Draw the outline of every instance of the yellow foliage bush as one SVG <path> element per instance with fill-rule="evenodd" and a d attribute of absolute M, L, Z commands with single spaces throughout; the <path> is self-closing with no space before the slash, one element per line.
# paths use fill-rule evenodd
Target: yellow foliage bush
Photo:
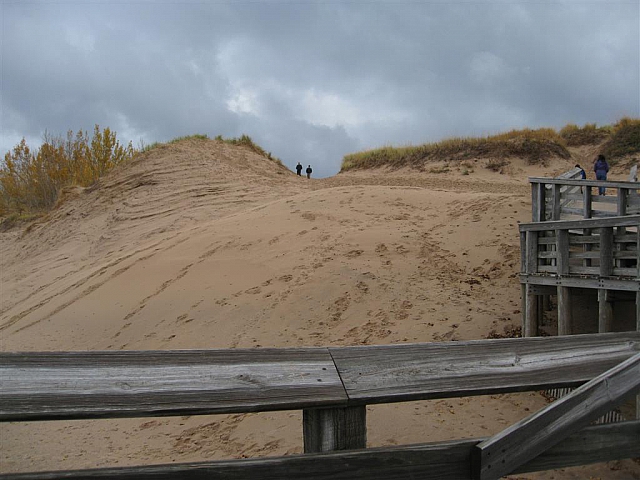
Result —
<path fill-rule="evenodd" d="M 0 215 L 4 216 L 12 213 L 35 212 L 45 211 L 51 208 L 55 203 L 61 188 L 67 185 L 89 186 L 114 167 L 132 158 L 136 153 L 131 144 L 124 146 L 117 140 L 116 133 L 111 131 L 108 127 L 103 130 L 96 124 L 92 138 L 80 129 L 76 134 L 69 130 L 66 137 L 54 137 L 45 133 L 43 145 L 35 152 L 31 151 L 24 139 L 11 151 L 6 153 L 0 169 Z"/>

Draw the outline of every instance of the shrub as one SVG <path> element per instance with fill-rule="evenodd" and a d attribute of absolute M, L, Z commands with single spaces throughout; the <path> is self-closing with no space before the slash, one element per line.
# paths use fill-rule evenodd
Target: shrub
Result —
<path fill-rule="evenodd" d="M 618 158 L 628 155 L 640 152 L 640 119 L 633 119 L 626 117 L 618 121 L 612 128 L 612 133 L 610 138 L 603 146 L 601 152 L 609 159 L 614 161 Z"/>
<path fill-rule="evenodd" d="M 97 124 L 91 139 L 81 130 L 74 135 L 72 131 L 68 131 L 66 139 L 62 137 L 54 137 L 45 132 L 43 144 L 37 152 L 31 151 L 24 139 L 11 151 L 5 154 L 4 165 L 0 166 L 0 215 L 15 213 L 47 211 L 55 204 L 61 188 L 67 185 L 87 186 L 92 184 L 101 176 L 119 164 L 132 158 L 136 152 L 130 143 L 126 146 L 121 145 L 116 137 L 116 133 L 111 131 L 108 127 L 101 131 Z"/>

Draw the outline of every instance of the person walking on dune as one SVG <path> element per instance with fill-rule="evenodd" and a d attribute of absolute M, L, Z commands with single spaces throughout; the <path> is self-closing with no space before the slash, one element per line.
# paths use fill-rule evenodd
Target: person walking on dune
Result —
<path fill-rule="evenodd" d="M 596 179 L 598 180 L 607 181 L 607 174 L 609 170 L 609 166 L 603 154 L 599 154 L 594 164 L 594 170 L 596 175 Z M 606 187 L 599 187 L 599 195 L 605 195 Z"/>
<path fill-rule="evenodd" d="M 312 169 L 310 165 L 309 164 L 306 170 L 307 178 L 310 179 L 312 171 Z"/>
<path fill-rule="evenodd" d="M 296 166 L 296 171 L 298 176 L 301 176 L 302 169 L 303 167 L 299 161 Z"/>

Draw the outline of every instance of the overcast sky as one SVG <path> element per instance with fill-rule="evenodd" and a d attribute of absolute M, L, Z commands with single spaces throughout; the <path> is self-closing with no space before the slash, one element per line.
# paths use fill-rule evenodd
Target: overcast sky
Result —
<path fill-rule="evenodd" d="M 558 128 L 568 123 L 610 124 L 623 116 L 640 117 L 640 1 L 510 1 L 504 0 L 482 1 L 198 1 L 2 1 L 0 150 L 3 154 L 25 136 L 30 145 L 39 146 L 43 132 L 63 133 L 70 129 L 92 129 L 95 123 L 115 129 L 121 139 L 148 143 L 196 133 L 229 137 L 247 134 L 291 168 L 299 161 L 312 166 L 319 177 L 336 174 L 344 154 L 385 145 L 421 144 L 449 137 L 485 135 L 515 128 L 548 126 Z"/>

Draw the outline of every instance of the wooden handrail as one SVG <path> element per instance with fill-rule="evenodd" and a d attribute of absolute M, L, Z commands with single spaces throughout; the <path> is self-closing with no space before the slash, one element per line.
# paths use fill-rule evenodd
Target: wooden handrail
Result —
<path fill-rule="evenodd" d="M 0 353 L 0 421 L 10 421 L 155 416 L 267 411 L 290 409 L 338 408 L 372 404 L 578 386 L 640 351 L 640 332 L 544 337 L 378 346 L 283 349 L 88 352 Z"/>
<path fill-rule="evenodd" d="M 579 186 L 604 187 L 609 188 L 623 188 L 635 190 L 640 189 L 640 185 L 638 182 L 618 181 L 605 181 L 581 179 L 577 180 L 552 178 L 536 177 L 529 177 L 528 182 L 534 184 L 546 184 L 551 185 L 556 184 L 560 185 Z"/>
<path fill-rule="evenodd" d="M 558 220 L 524 223 L 519 225 L 519 232 L 556 230 L 582 229 L 584 228 L 589 229 L 640 226 L 640 215 L 626 215 L 604 218 L 593 218 L 578 220 Z"/>

